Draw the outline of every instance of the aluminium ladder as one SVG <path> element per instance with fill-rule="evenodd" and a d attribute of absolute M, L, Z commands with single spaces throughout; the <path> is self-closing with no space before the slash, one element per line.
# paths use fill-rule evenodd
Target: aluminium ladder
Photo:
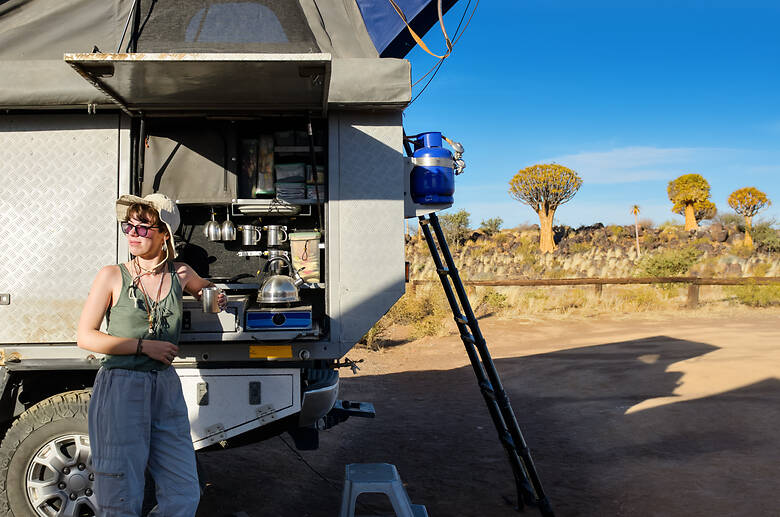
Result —
<path fill-rule="evenodd" d="M 525 504 L 537 506 L 544 517 L 554 517 L 551 505 L 544 492 L 528 447 L 523 437 L 508 397 L 503 388 L 497 371 L 468 299 L 462 282 L 436 215 L 432 214 L 419 216 L 420 229 L 424 235 L 433 259 L 462 340 L 477 378 L 477 382 L 508 458 L 514 475 L 517 492 L 517 509 L 522 510 Z M 438 243 L 438 249 L 431 231 L 431 227 Z M 444 258 L 445 266 L 439 253 L 439 248 Z"/>

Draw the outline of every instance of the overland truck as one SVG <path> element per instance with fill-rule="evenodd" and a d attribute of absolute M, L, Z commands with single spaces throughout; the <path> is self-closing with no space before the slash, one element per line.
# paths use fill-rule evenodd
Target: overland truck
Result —
<path fill-rule="evenodd" d="M 128 247 L 115 219 L 114 202 L 122 194 L 164 193 L 176 201 L 183 221 L 176 234 L 179 258 L 228 293 L 228 308 L 219 314 L 204 312 L 200 302 L 186 295 L 180 352 L 173 364 L 183 383 L 195 449 L 246 444 L 289 430 L 300 447 L 315 447 L 317 432 L 351 416 L 372 415 L 371 404 L 338 400 L 339 367 L 354 365 L 343 357 L 404 292 L 404 217 L 432 211 L 415 205 L 408 192 L 410 161 L 403 153 L 402 111 L 411 98 L 410 63 L 402 58 L 415 43 L 390 2 L 373 0 L 226 1 L 222 0 L 0 0 L 0 427 L 0 516 L 95 516 L 86 416 L 90 390 L 102 357 L 76 347 L 76 323 L 93 278 L 103 265 L 129 260 Z M 397 0 L 418 33 L 424 33 L 455 1 Z"/>

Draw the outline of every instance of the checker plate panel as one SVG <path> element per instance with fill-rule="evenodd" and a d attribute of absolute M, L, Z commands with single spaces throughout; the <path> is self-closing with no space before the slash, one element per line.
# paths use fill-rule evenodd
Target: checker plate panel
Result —
<path fill-rule="evenodd" d="M 29 343 L 74 342 L 79 314 L 97 271 L 103 266 L 117 261 L 117 231 L 113 203 L 118 193 L 119 118 L 115 115 L 29 116 L 0 116 L 0 292 L 11 293 L 11 305 L 0 307 L 0 343 Z"/>

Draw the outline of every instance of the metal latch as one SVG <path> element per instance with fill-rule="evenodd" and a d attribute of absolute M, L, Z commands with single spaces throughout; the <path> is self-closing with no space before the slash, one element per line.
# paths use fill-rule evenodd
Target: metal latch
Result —
<path fill-rule="evenodd" d="M 257 381 L 249 382 L 249 405 L 257 405 L 262 402 L 261 393 L 261 382 Z"/>
<path fill-rule="evenodd" d="M 208 382 L 199 382 L 196 387 L 196 398 L 198 406 L 204 406 L 209 404 Z"/>
<path fill-rule="evenodd" d="M 10 305 L 10 293 L 0 293 L 0 305 Z"/>

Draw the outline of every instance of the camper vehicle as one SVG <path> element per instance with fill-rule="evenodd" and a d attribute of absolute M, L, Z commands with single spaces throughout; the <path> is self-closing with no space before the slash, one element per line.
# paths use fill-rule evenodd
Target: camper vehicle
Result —
<path fill-rule="evenodd" d="M 130 252 L 115 219 L 114 201 L 121 194 L 165 193 L 177 202 L 183 220 L 176 236 L 179 258 L 228 293 L 228 309 L 220 313 L 204 312 L 201 302 L 185 296 L 183 332 L 175 367 L 183 383 L 195 449 L 232 446 L 290 430 L 301 446 L 316 446 L 316 432 L 354 415 L 371 415 L 371 405 L 338 400 L 339 372 L 350 349 L 404 292 L 403 218 L 418 212 L 408 193 L 409 160 L 403 156 L 402 111 L 410 100 L 410 63 L 402 58 L 413 44 L 388 2 L 327 0 L 194 1 L 60 0 L 0 1 L 0 423 L 4 437 L 0 449 L 0 514 L 18 516 L 95 515 L 86 415 L 91 385 L 102 358 L 75 346 L 76 323 L 93 278 L 103 265 L 127 260 Z M 415 7 L 417 32 L 424 32 L 435 18 L 435 2 L 410 1 Z"/>

